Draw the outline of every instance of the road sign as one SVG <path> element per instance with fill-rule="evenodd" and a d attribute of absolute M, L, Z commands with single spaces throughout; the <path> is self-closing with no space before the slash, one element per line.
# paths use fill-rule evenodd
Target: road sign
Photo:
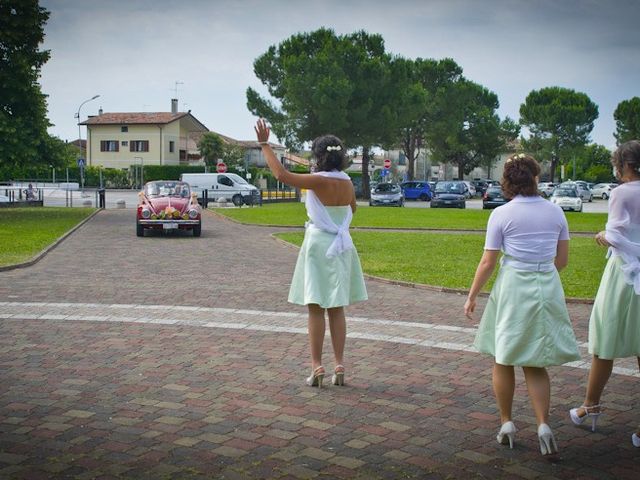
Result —
<path fill-rule="evenodd" d="M 83 158 L 78 158 L 77 161 L 77 166 L 82 168 L 83 167 L 85 166 L 85 159 Z"/>
<path fill-rule="evenodd" d="M 391 166 L 391 160 L 389 159 L 384 159 L 384 167 L 385 169 L 389 169 Z"/>
<path fill-rule="evenodd" d="M 223 162 L 221 162 L 217 164 L 216 169 L 218 173 L 224 173 L 227 171 L 227 167 L 225 163 Z"/>
<path fill-rule="evenodd" d="M 386 169 L 383 169 L 380 173 L 382 177 L 384 177 L 388 175 L 389 174 L 389 170 L 385 168 Z"/>

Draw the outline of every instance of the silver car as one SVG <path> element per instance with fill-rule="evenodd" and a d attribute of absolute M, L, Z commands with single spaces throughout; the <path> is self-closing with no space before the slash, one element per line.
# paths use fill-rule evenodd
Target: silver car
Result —
<path fill-rule="evenodd" d="M 584 202 L 592 202 L 593 196 L 591 191 L 588 186 L 587 182 L 581 181 L 567 181 L 569 182 L 564 182 L 559 185 L 565 187 L 572 187 L 576 189 L 579 197 Z"/>
<path fill-rule="evenodd" d="M 605 199 L 605 200 L 609 198 L 612 190 L 618 185 L 614 183 L 597 183 L 591 190 L 594 197 Z"/>

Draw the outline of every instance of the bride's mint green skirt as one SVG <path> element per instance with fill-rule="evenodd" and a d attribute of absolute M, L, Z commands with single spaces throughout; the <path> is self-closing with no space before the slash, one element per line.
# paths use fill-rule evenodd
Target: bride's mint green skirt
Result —
<path fill-rule="evenodd" d="M 567 310 L 562 286 L 557 271 L 541 272 L 518 270 L 508 265 L 502 265 L 486 306 L 476 336 L 474 345 L 478 351 L 494 356 L 496 363 L 503 365 L 537 367 L 544 367 L 562 364 L 580 359 L 577 344 Z"/>
<path fill-rule="evenodd" d="M 635 294 L 633 287 L 625 282 L 621 268 L 623 261 L 619 256 L 611 256 L 606 265 L 594 303 L 589 324 L 589 353 L 596 355 L 600 358 L 610 360 L 633 356 L 640 356 L 640 295 Z"/>
<path fill-rule="evenodd" d="M 316 304 L 324 308 L 329 308 L 345 306 L 368 299 L 360 262 L 356 248 L 348 250 L 334 257 L 326 258 L 326 253 L 336 235 L 313 228 L 308 228 L 305 232 L 305 237 L 298 256 L 293 276 L 288 299 L 290 303 L 302 305 Z"/>

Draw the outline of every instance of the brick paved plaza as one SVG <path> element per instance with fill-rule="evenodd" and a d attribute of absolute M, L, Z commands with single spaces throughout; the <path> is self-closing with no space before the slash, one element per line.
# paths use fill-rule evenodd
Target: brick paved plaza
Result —
<path fill-rule="evenodd" d="M 633 449 L 629 436 L 640 421 L 639 376 L 636 361 L 620 361 L 605 392 L 606 410 L 595 433 L 572 425 L 566 411 L 582 401 L 587 374 L 586 329 L 591 305 L 571 303 L 569 307 L 585 362 L 552 368 L 552 407 L 550 423 L 559 442 L 560 454 L 550 457 L 540 456 L 535 424 L 520 371 L 513 418 L 519 430 L 513 451 L 494 441 L 500 423 L 491 388 L 491 359 L 475 352 L 471 346 L 476 325 L 462 315 L 463 295 L 367 281 L 371 301 L 348 308 L 347 386 L 317 390 L 303 384 L 309 369 L 305 309 L 287 304 L 286 297 L 297 250 L 270 237 L 278 229 L 238 225 L 206 213 L 201 239 L 188 235 L 136 237 L 132 210 L 107 210 L 99 213 L 32 267 L 0 272 L 0 479 L 179 479 L 320 478 L 399 479 L 403 478 L 630 479 L 640 476 L 640 449 Z M 330 341 L 327 333 L 324 366 L 333 369 Z"/>

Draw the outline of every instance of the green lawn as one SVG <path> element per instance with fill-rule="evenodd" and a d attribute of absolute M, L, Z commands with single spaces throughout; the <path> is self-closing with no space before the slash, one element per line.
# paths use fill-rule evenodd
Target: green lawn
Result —
<path fill-rule="evenodd" d="M 71 208 L 42 207 L 38 208 L 0 208 L 0 266 L 15 264 L 29 260 L 93 212 L 93 208 Z"/>
<path fill-rule="evenodd" d="M 484 230 L 490 213 L 489 210 L 428 209 L 420 208 L 366 207 L 359 207 L 351 224 L 355 227 L 448 229 L 477 230 Z M 279 204 L 268 204 L 261 207 L 245 208 L 217 208 L 213 210 L 228 217 L 244 223 L 280 226 L 290 225 L 301 226 L 307 221 L 304 203 L 281 203 Z M 571 232 L 598 232 L 605 228 L 607 214 L 590 214 L 571 212 L 567 212 L 566 215 Z"/>
<path fill-rule="evenodd" d="M 470 287 L 479 260 L 483 251 L 484 236 L 476 234 L 449 234 L 410 232 L 377 232 L 353 231 L 352 236 L 358 250 L 365 273 L 386 278 L 436 286 L 465 289 Z M 597 246 L 591 238 L 577 237 L 571 240 L 569 266 L 560 273 L 567 297 L 594 298 L 605 263 L 605 249 Z M 303 232 L 277 234 L 284 240 L 298 245 L 302 244 Z M 493 277 L 484 289 L 488 291 L 493 283 Z"/>

